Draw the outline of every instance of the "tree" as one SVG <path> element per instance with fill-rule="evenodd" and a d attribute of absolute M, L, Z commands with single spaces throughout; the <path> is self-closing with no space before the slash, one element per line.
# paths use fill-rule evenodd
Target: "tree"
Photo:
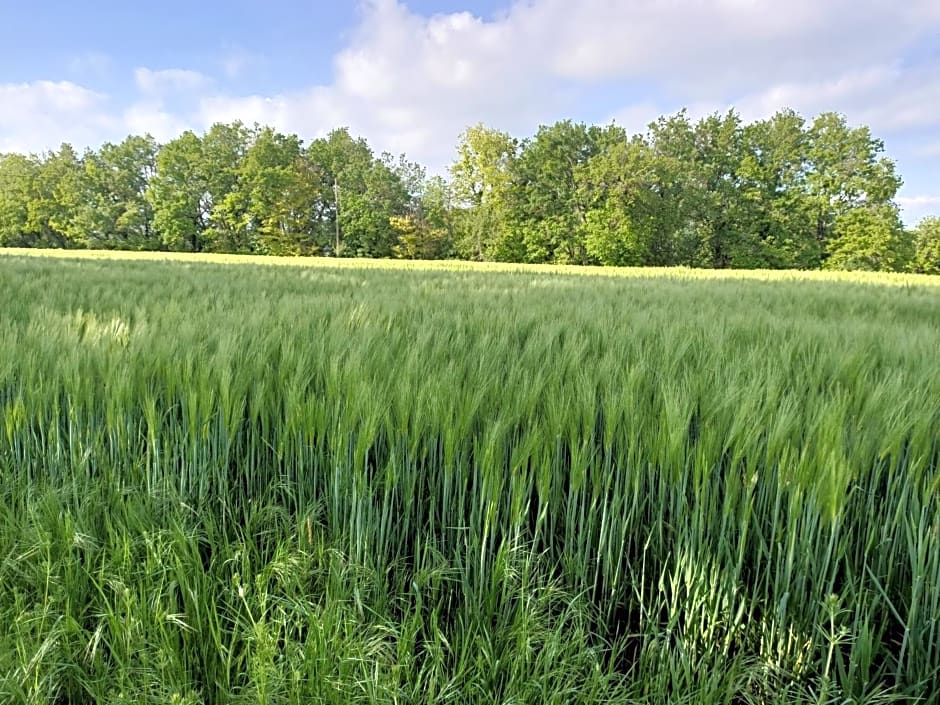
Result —
<path fill-rule="evenodd" d="M 521 261 L 525 254 L 524 246 L 518 232 L 512 228 L 510 198 L 514 167 L 519 147 L 517 140 L 505 133 L 478 125 L 466 130 L 460 137 L 457 158 L 450 168 L 454 197 L 461 211 L 456 224 L 459 231 L 456 244 L 458 253 L 465 258 L 477 261 L 487 259 Z"/>
<path fill-rule="evenodd" d="M 156 171 L 157 144 L 151 136 L 130 136 L 118 145 L 107 143 L 97 152 L 87 152 L 84 158 L 84 195 L 76 216 L 89 247 L 127 249 L 155 249 L 161 245 L 153 230 L 153 209 L 146 197 L 148 186 Z"/>
<path fill-rule="evenodd" d="M 245 225 L 247 221 L 242 210 L 247 206 L 243 202 L 223 204 L 235 187 L 241 165 L 252 139 L 252 132 L 237 122 L 229 125 L 215 124 L 202 138 L 189 131 L 162 147 L 157 158 L 157 169 L 147 191 L 147 199 L 153 208 L 155 229 L 165 247 L 193 251 L 247 252 L 251 250 Z"/>
<path fill-rule="evenodd" d="M 71 145 L 63 144 L 58 151 L 45 154 L 41 157 L 13 155 L 0 156 L 0 244 L 41 247 L 83 247 L 86 243 L 86 236 L 80 214 L 86 195 L 83 163 Z"/>
<path fill-rule="evenodd" d="M 412 198 L 404 176 L 410 179 L 414 178 L 414 165 L 386 154 L 377 159 L 365 139 L 351 137 L 346 127 L 332 132 L 326 137 L 314 141 L 308 149 L 308 158 L 325 197 L 319 236 L 325 251 L 348 256 L 391 257 L 397 234 L 390 223 L 390 218 L 407 214 Z M 327 235 L 334 232 L 332 242 Z"/>
<path fill-rule="evenodd" d="M 914 234 L 915 252 L 913 264 L 916 271 L 928 274 L 940 274 L 940 217 L 929 217 L 922 220 L 917 227 Z"/>
<path fill-rule="evenodd" d="M 30 205 L 35 197 L 35 188 L 40 166 L 36 158 L 17 154 L 0 155 L 0 246 L 34 246 L 39 244 L 40 234 L 33 229 L 30 220 Z"/>
<path fill-rule="evenodd" d="M 617 266 L 673 263 L 661 246 L 669 234 L 660 232 L 657 211 L 661 203 L 657 189 L 658 182 L 653 155 L 647 142 L 640 136 L 628 141 L 623 141 L 613 145 L 604 152 L 592 157 L 578 175 L 579 194 L 585 209 L 585 248 L 587 256 L 600 264 Z"/>
<path fill-rule="evenodd" d="M 361 229 L 358 252 L 359 256 L 384 257 L 392 256 L 397 237 L 394 229 L 390 229 L 390 220 L 394 217 L 408 215 L 412 209 L 415 197 L 401 177 L 400 165 L 405 160 L 400 160 L 397 166 L 391 155 L 384 155 L 381 159 L 375 161 L 367 173 L 365 190 L 362 195 L 365 202 L 365 218 L 360 219 Z"/>
<path fill-rule="evenodd" d="M 824 267 L 831 269 L 885 271 L 903 271 L 908 265 L 913 255 L 913 245 L 903 227 L 896 206 L 882 203 L 849 209 L 836 217 L 833 229 L 834 233 L 827 243 L 827 257 Z"/>
<path fill-rule="evenodd" d="M 391 217 L 390 223 L 397 236 L 397 243 L 393 248 L 393 252 L 396 257 L 406 259 L 419 259 L 428 260 L 445 258 L 448 253 L 450 246 L 450 241 L 447 231 L 442 228 L 435 227 L 428 221 L 412 215 Z"/>
<path fill-rule="evenodd" d="M 396 235 L 396 243 L 393 248 L 394 257 L 409 259 L 439 259 L 450 257 L 453 252 L 453 235 L 454 231 L 450 188 L 443 178 L 438 176 L 427 180 L 420 180 L 412 182 L 416 192 L 413 197 L 411 211 L 405 216 L 394 216 L 389 220 Z"/>
<path fill-rule="evenodd" d="M 566 121 L 561 121 L 553 125 L 540 127 L 533 140 L 524 144 L 516 166 L 517 189 L 514 204 L 526 247 L 526 258 L 532 262 L 587 263 L 586 237 L 587 209 L 583 191 L 578 188 L 580 171 L 588 164 L 589 160 L 625 138 L 623 130 L 615 126 L 604 128 Z"/>
<path fill-rule="evenodd" d="M 791 110 L 784 110 L 767 120 L 754 123 L 743 128 L 744 154 L 738 169 L 742 194 L 746 207 L 741 216 L 745 218 L 744 228 L 751 234 L 750 266 L 775 268 L 818 268 L 823 253 L 816 237 L 813 206 L 807 196 L 806 182 L 808 158 L 808 138 L 804 119 Z"/>
<path fill-rule="evenodd" d="M 733 110 L 723 115 L 716 113 L 700 120 L 693 128 L 693 139 L 695 147 L 694 173 L 693 178 L 697 184 L 695 224 L 700 236 L 699 261 L 709 267 L 720 268 L 754 266 L 754 252 L 756 248 L 746 223 L 749 218 L 748 205 L 742 195 L 740 169 L 744 154 L 743 132 L 740 118 Z"/>
<path fill-rule="evenodd" d="M 322 212 L 320 239 L 325 249 L 335 255 L 345 254 L 349 248 L 349 226 L 353 225 L 351 217 L 357 209 L 356 195 L 365 191 L 365 175 L 374 160 L 373 152 L 365 140 L 353 138 L 346 127 L 332 131 L 326 138 L 317 139 L 308 146 L 307 156 L 319 178 L 319 185 L 325 195 L 325 206 Z M 351 232 L 353 251 L 358 233 Z"/>
<path fill-rule="evenodd" d="M 851 127 L 841 115 L 825 112 L 809 122 L 790 109 L 746 125 L 733 110 L 692 122 L 685 111 L 658 119 L 632 139 L 618 126 L 597 127 L 566 120 L 540 127 L 532 138 L 522 140 L 479 124 L 462 133 L 448 183 L 401 156 L 374 153 L 367 141 L 339 128 L 305 146 L 300 137 L 242 123 L 216 124 L 201 136 L 189 131 L 160 148 L 150 136 L 136 136 L 78 155 L 69 144 L 43 155 L 0 155 L 0 245 L 184 250 L 273 254 L 326 254 L 369 257 L 461 257 L 465 259 L 619 265 L 723 267 L 916 269 L 933 272 L 936 267 L 936 222 L 928 219 L 914 234 L 902 231 L 895 199 L 901 181 L 881 142 L 865 127 Z"/>
<path fill-rule="evenodd" d="M 235 202 L 224 205 L 229 196 L 237 191 L 238 183 L 244 160 L 257 135 L 258 128 L 251 129 L 237 121 L 229 124 L 218 123 L 213 125 L 201 140 L 201 157 L 198 163 L 205 186 L 202 201 L 208 213 L 207 224 L 204 235 L 206 250 L 218 252 L 252 252 L 252 243 L 246 225 L 248 217 L 245 211 L 247 204 L 236 197 Z"/>
<path fill-rule="evenodd" d="M 86 235 L 77 216 L 85 195 L 85 187 L 83 179 L 83 164 L 71 144 L 63 144 L 58 151 L 47 154 L 40 163 L 34 179 L 28 206 L 27 231 L 35 234 L 37 246 L 66 247 L 82 247 L 86 241 Z"/>
<path fill-rule="evenodd" d="M 268 127 L 258 132 L 253 142 L 248 148 L 237 173 L 236 183 L 215 210 L 213 217 L 217 222 L 226 223 L 228 232 L 239 233 L 239 241 L 252 252 L 277 255 L 295 255 L 309 252 L 312 248 L 311 234 L 318 200 L 322 197 L 305 164 L 302 143 L 296 135 L 285 136 Z"/>
<path fill-rule="evenodd" d="M 834 251 L 829 242 L 837 233 L 837 221 L 855 208 L 884 206 L 890 207 L 902 182 L 896 173 L 894 163 L 883 156 L 884 146 L 882 141 L 873 137 L 868 127 L 848 127 L 844 116 L 833 113 L 823 113 L 815 119 L 807 134 L 807 166 L 806 185 L 807 195 L 815 223 L 816 236 L 824 259 Z M 861 216 L 859 222 L 866 218 L 884 221 L 877 208 L 865 216 Z M 845 245 L 835 247 L 844 262 Z"/>
<path fill-rule="evenodd" d="M 162 147 L 158 155 L 156 174 L 148 186 L 146 197 L 152 208 L 154 229 L 161 239 L 162 245 L 174 250 L 201 251 L 205 246 L 205 234 L 211 210 L 208 192 L 208 185 L 202 160 L 202 141 L 194 132 L 188 131 Z"/>
<path fill-rule="evenodd" d="M 675 115 L 662 117 L 650 125 L 647 139 L 653 156 L 654 190 L 659 197 L 659 205 L 655 210 L 657 223 L 655 228 L 660 250 L 670 258 L 662 264 L 677 264 L 689 266 L 710 266 L 700 214 L 705 205 L 704 181 L 697 168 L 700 158 L 694 129 L 685 111 L 681 111 Z"/>

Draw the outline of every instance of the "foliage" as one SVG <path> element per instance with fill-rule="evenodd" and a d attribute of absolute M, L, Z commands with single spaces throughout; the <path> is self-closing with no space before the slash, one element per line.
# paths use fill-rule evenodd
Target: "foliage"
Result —
<path fill-rule="evenodd" d="M 526 140 L 479 124 L 460 135 L 449 183 L 402 156 L 375 153 L 367 141 L 341 128 L 308 143 L 268 127 L 216 123 L 203 135 L 188 132 L 160 147 L 147 135 L 77 155 L 69 144 L 43 156 L 0 155 L 0 246 L 167 250 L 248 254 L 368 257 L 456 257 L 477 261 L 634 266 L 685 266 L 711 268 L 876 268 L 888 271 L 919 266 L 912 238 L 901 230 L 896 197 L 901 181 L 880 140 L 865 126 L 850 126 L 842 115 L 826 112 L 809 121 L 789 109 L 747 125 L 734 110 L 693 121 L 685 111 L 655 120 L 644 134 L 630 135 L 617 125 L 593 126 L 566 120 L 542 126 Z"/>
<path fill-rule="evenodd" d="M 446 231 L 440 228 L 436 228 L 427 221 L 413 216 L 391 217 L 390 223 L 396 234 L 397 243 L 393 249 L 395 256 L 407 259 L 414 259 L 431 260 L 445 257 L 450 247 L 450 242 Z"/>
<path fill-rule="evenodd" d="M 461 257 L 476 261 L 490 259 L 501 261 L 520 261 L 526 254 L 517 229 L 512 222 L 512 208 L 509 200 L 512 186 L 512 172 L 519 148 L 518 141 L 506 133 L 477 125 L 466 130 L 461 137 L 458 147 L 458 155 L 450 170 L 453 182 L 453 191 L 457 203 L 465 209 L 458 219 L 460 233 L 456 247 Z"/>
<path fill-rule="evenodd" d="M 209 171 L 202 163 L 202 139 L 192 132 L 188 131 L 178 138 L 170 142 L 160 150 L 157 160 L 157 173 L 149 183 L 146 196 L 154 212 L 154 228 L 160 235 L 163 246 L 170 249 L 187 250 L 197 252 L 205 249 L 212 205 L 212 195 L 209 191 Z"/>
<path fill-rule="evenodd" d="M 914 264 L 917 271 L 928 274 L 940 274 L 940 217 L 930 217 L 923 220 L 918 226 L 914 235 L 915 245 L 915 257 Z"/>
<path fill-rule="evenodd" d="M 580 172 L 595 156 L 602 153 L 606 147 L 624 139 L 623 130 L 613 126 L 606 129 L 563 121 L 550 126 L 542 126 L 530 142 L 525 143 L 515 166 L 514 185 L 517 191 L 514 202 L 526 249 L 526 259 L 531 262 L 586 263 L 588 258 L 585 242 L 586 208 L 584 190 L 578 188 Z"/>
<path fill-rule="evenodd" d="M 0 155 L 0 246 L 30 246 L 38 243 L 38 234 L 32 230 L 30 219 L 30 205 L 35 193 L 35 183 L 39 167 L 37 160 L 18 154 Z"/>
<path fill-rule="evenodd" d="M 156 249 L 161 245 L 153 229 L 153 207 L 146 197 L 147 187 L 155 175 L 158 146 L 150 135 L 142 137 L 129 137 L 120 144 L 105 144 L 96 152 L 89 152 L 84 156 L 83 197 L 77 207 L 79 227 L 89 247 L 109 249 Z"/>
<path fill-rule="evenodd" d="M 907 268 L 912 256 L 913 244 L 898 218 L 896 208 L 889 204 L 855 208 L 839 215 L 834 222 L 833 236 L 828 245 L 828 258 L 825 263 L 826 267 L 846 270 L 863 269 L 877 271 L 902 271 Z"/>

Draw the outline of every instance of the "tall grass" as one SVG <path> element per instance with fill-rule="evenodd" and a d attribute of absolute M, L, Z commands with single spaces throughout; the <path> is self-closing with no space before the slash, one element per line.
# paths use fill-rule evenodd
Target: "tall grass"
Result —
<path fill-rule="evenodd" d="M 0 699 L 17 703 L 801 703 L 940 702 L 940 290 L 927 278 L 897 286 L 797 278 L 777 281 L 666 276 L 571 277 L 535 271 L 401 270 L 13 258 L 0 259 Z"/>

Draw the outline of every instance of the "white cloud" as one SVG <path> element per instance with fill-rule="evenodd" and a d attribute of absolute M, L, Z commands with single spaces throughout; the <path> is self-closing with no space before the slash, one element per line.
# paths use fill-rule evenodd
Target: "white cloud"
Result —
<path fill-rule="evenodd" d="M 940 127 L 940 114 L 934 108 L 940 101 L 940 69 L 930 66 L 911 69 L 894 63 L 849 71 L 832 79 L 797 81 L 779 84 L 740 99 L 734 103 L 745 118 L 752 119 L 767 116 L 785 106 L 810 115 L 829 110 L 847 113 L 852 122 L 870 125 L 876 133 L 890 133 L 913 128 Z"/>
<path fill-rule="evenodd" d="M 103 96 L 69 81 L 37 81 L 32 83 L 10 84 L 0 86 L 0 95 L 3 99 L 0 104 L 4 109 L 4 114 L 8 119 L 19 114 L 25 114 L 32 118 L 31 112 L 41 109 L 47 109 L 54 112 L 67 111 L 81 111 L 97 105 L 103 100 Z"/>
<path fill-rule="evenodd" d="M 0 152 L 39 152 L 54 148 L 63 142 L 69 142 L 79 149 L 121 139 L 130 134 L 152 133 L 158 140 L 169 140 L 191 126 L 187 117 L 168 109 L 159 95 L 142 98 L 123 108 L 115 106 L 113 100 L 105 95 L 71 81 L 37 81 L 18 84 L 0 84 Z"/>
<path fill-rule="evenodd" d="M 842 71 L 862 63 L 878 63 L 892 59 L 913 39 L 927 34 L 940 20 L 933 0 L 915 0 L 900 5 L 893 0 L 791 0 L 785 3 L 774 0 L 631 0 L 545 0 L 517 1 L 506 13 L 488 23 L 464 12 L 427 18 L 415 16 L 394 0 L 373 0 L 367 3 L 363 26 L 393 27 L 393 37 L 403 31 L 417 41 L 415 59 L 425 50 L 422 33 L 433 39 L 440 37 L 437 66 L 460 79 L 460 60 L 467 60 L 471 67 L 486 67 L 492 58 L 502 71 L 520 64 L 555 76 L 583 80 L 654 77 L 658 83 L 682 88 L 696 99 L 717 89 L 749 89 L 765 83 Z M 356 38 L 370 49 L 354 51 L 355 58 L 386 54 L 390 44 L 364 33 Z"/>
<path fill-rule="evenodd" d="M 896 74 L 894 68 L 880 66 L 858 71 L 854 70 L 831 79 L 798 81 L 777 84 L 754 94 L 736 100 L 736 107 L 746 119 L 756 119 L 768 116 L 785 106 L 809 114 L 845 107 L 846 102 L 857 102 L 860 96 L 866 96 L 874 90 L 882 90 Z"/>
<path fill-rule="evenodd" d="M 212 82 L 210 78 L 197 71 L 182 69 L 172 69 L 154 70 L 144 67 L 135 69 L 134 75 L 136 86 L 141 93 L 150 96 L 164 96 L 169 94 L 193 92 L 206 87 Z"/>
<path fill-rule="evenodd" d="M 203 93 L 211 89 L 214 80 L 201 72 L 184 69 L 168 69 L 154 70 L 143 66 L 134 70 L 134 80 L 140 97 L 127 107 L 122 113 L 122 123 L 128 133 L 137 134 L 149 133 L 159 141 L 168 141 L 191 127 L 190 109 L 192 105 L 200 100 Z"/>
<path fill-rule="evenodd" d="M 126 134 L 150 134 L 159 142 L 166 142 L 178 136 L 187 129 L 191 129 L 190 123 L 185 119 L 165 109 L 160 101 L 149 101 L 145 100 L 133 104 L 125 110 L 122 116 L 122 126 Z"/>
<path fill-rule="evenodd" d="M 67 141 L 82 145 L 93 143 L 115 126 L 106 97 L 70 81 L 37 81 L 18 84 L 0 84 L 0 151 L 40 152 Z"/>
<path fill-rule="evenodd" d="M 936 195 L 925 195 L 920 195 L 904 196 L 897 198 L 898 205 L 901 207 L 904 223 L 908 226 L 914 226 L 927 216 L 935 216 L 940 215 L 940 194 Z"/>
<path fill-rule="evenodd" d="M 911 196 L 899 197 L 897 200 L 899 205 L 906 208 L 932 206 L 940 206 L 940 195 L 918 195 L 916 196 Z"/>

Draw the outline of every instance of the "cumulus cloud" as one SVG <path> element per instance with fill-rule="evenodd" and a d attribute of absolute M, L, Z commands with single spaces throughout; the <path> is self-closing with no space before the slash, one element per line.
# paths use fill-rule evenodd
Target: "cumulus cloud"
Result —
<path fill-rule="evenodd" d="M 896 132 L 907 129 L 940 126 L 940 114 L 934 108 L 940 101 L 940 66 L 904 67 L 896 63 L 849 71 L 832 79 L 796 81 L 775 85 L 736 101 L 736 106 L 746 118 L 760 118 L 771 114 L 784 106 L 791 107 L 806 114 L 815 114 L 829 109 L 847 113 L 854 122 L 870 125 L 877 132 Z"/>
<path fill-rule="evenodd" d="M 940 205 L 940 195 L 920 195 L 916 196 L 908 196 L 897 198 L 899 205 L 905 207 L 916 207 Z"/>
<path fill-rule="evenodd" d="M 138 93 L 137 99 L 122 112 L 122 123 L 127 132 L 138 134 L 149 133 L 159 141 L 166 141 L 193 127 L 191 116 L 193 104 L 201 99 L 205 92 L 211 90 L 214 82 L 209 76 L 197 71 L 177 68 L 156 70 L 145 67 L 140 67 L 134 70 L 134 80 Z"/>
<path fill-rule="evenodd" d="M 144 100 L 135 103 L 125 109 L 122 115 L 121 123 L 125 133 L 130 134 L 150 134 L 159 142 L 166 142 L 178 136 L 183 132 L 193 127 L 187 119 L 167 110 L 161 102 Z"/>
<path fill-rule="evenodd" d="M 897 199 L 898 204 L 901 208 L 904 221 L 906 225 L 911 226 L 915 225 L 927 216 L 936 215 L 940 212 L 940 194 L 931 195 L 929 194 L 919 194 L 921 195 L 902 196 Z"/>
<path fill-rule="evenodd" d="M 164 97 L 178 91 L 190 91 L 205 83 L 196 72 L 180 71 L 153 71 L 138 68 L 134 75 L 140 91 L 139 97 L 125 107 L 117 106 L 113 98 L 71 81 L 38 81 L 14 84 L 0 84 L 0 152 L 39 152 L 55 148 L 62 142 L 69 142 L 79 149 L 121 139 L 128 134 L 152 133 L 158 140 L 169 140 L 193 126 L 185 111 L 179 112 L 168 107 Z M 199 100 L 198 94 L 191 99 Z"/>
<path fill-rule="evenodd" d="M 790 0 L 786 3 L 775 0 L 657 0 L 622 2 L 607 0 L 583 0 L 574 7 L 564 0 L 546 0 L 521 5 L 509 18 L 529 33 L 537 33 L 539 43 L 548 47 L 557 71 L 580 78 L 639 77 L 655 75 L 658 80 L 681 89 L 694 97 L 735 88 L 740 90 L 771 82 L 842 71 L 858 65 L 889 60 L 913 39 L 929 31 L 924 20 L 933 21 L 933 2 L 917 1 L 900 4 L 891 0 Z"/>
<path fill-rule="evenodd" d="M 70 141 L 79 144 L 89 144 L 114 127 L 116 122 L 111 113 L 107 97 L 70 81 L 37 81 L 17 84 L 0 84 L 0 151 L 40 152 L 56 146 L 62 142 Z"/>

